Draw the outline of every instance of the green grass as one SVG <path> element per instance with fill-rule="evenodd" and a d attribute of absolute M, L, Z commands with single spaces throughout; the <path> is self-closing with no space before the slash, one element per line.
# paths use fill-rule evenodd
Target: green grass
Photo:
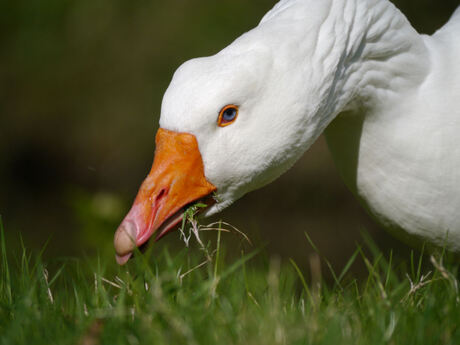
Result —
<path fill-rule="evenodd" d="M 0 344 L 295 344 L 425 344 L 460 344 L 460 318 L 457 279 L 457 266 L 443 263 L 443 255 L 413 257 L 406 266 L 395 266 L 391 253 L 387 257 L 371 245 L 372 256 L 366 257 L 360 249 L 353 254 L 342 272 L 334 272 L 332 283 L 326 284 L 317 272 L 310 277 L 292 260 L 265 259 L 257 250 L 233 259 L 226 259 L 224 242 L 219 235 L 213 250 L 206 253 L 199 247 L 172 253 L 165 249 L 159 254 L 150 249 L 143 255 L 139 253 L 126 267 L 117 267 L 112 257 L 89 259 L 66 259 L 43 262 L 40 253 L 32 255 L 24 248 L 18 253 L 7 253 L 2 228 L 0 268 Z M 367 279 L 357 281 L 347 272 L 354 260 L 362 260 L 368 269 Z M 319 269 L 313 263 L 312 272 Z M 329 266 L 323 257 L 324 267 Z M 211 253 L 211 261 L 205 258 Z"/>

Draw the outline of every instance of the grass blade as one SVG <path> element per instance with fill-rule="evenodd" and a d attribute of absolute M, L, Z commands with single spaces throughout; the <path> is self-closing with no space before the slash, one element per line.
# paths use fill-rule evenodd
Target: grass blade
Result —
<path fill-rule="evenodd" d="M 338 278 L 338 281 L 341 282 L 344 277 L 351 267 L 353 263 L 354 263 L 360 251 L 360 247 L 358 247 L 355 251 L 351 257 L 347 262 L 343 269 Z"/>
<path fill-rule="evenodd" d="M 6 292 L 6 295 L 9 303 L 12 304 L 13 300 L 12 299 L 12 295 L 11 280 L 7 255 L 6 248 L 6 243 L 3 224 L 2 216 L 0 214 L 0 238 L 2 254 L 2 259 L 3 275 L 2 282 L 3 280 L 2 286 Z"/>
<path fill-rule="evenodd" d="M 289 258 L 290 262 L 294 268 L 298 276 L 301 281 L 305 291 L 309 299 L 313 306 L 315 306 L 315 302 L 308 286 L 304 277 L 304 276 L 298 266 L 292 258 Z"/>

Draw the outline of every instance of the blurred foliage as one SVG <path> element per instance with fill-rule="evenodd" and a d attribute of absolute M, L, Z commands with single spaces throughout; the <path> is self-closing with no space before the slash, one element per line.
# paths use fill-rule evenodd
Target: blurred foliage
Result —
<path fill-rule="evenodd" d="M 8 0 L 0 2 L 0 173 L 0 210 L 11 235 L 21 230 L 29 244 L 40 246 L 53 234 L 53 250 L 58 252 L 77 251 L 86 246 L 111 245 L 111 231 L 121 219 L 151 163 L 161 99 L 175 69 L 183 62 L 193 57 L 214 54 L 244 32 L 255 26 L 265 12 L 275 4 L 274 0 L 136 0 L 40 0 L 18 1 Z M 273 186 L 250 195 L 224 214 L 228 220 L 247 230 L 262 233 L 260 237 L 275 241 L 277 250 L 292 255 L 304 255 L 305 250 L 293 248 L 295 237 L 308 230 L 319 244 L 328 247 L 333 255 L 343 251 L 350 253 L 360 228 L 367 227 L 377 231 L 338 178 L 323 142 L 321 140 L 295 168 Z M 394 3 L 406 14 L 418 30 L 430 33 L 443 24 L 458 4 L 458 0 L 399 0 Z M 389 241 L 385 234 L 378 232 L 380 241 Z"/>
<path fill-rule="evenodd" d="M 113 235 L 113 231 L 118 225 L 125 211 L 129 205 L 122 201 L 121 198 L 113 194 L 103 193 L 89 193 L 79 190 L 75 190 L 69 194 L 69 199 L 79 228 L 77 240 L 80 248 L 85 248 L 89 249 L 93 252 L 97 252 L 104 256 L 109 255 L 113 255 L 113 243 L 111 239 Z"/>

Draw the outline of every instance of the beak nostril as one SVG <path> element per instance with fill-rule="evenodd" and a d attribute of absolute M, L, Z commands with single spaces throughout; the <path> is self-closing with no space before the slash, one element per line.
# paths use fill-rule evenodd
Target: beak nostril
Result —
<path fill-rule="evenodd" d="M 156 201 L 158 201 L 164 196 L 168 193 L 167 192 L 166 188 L 163 188 L 163 190 L 162 188 L 156 198 Z"/>

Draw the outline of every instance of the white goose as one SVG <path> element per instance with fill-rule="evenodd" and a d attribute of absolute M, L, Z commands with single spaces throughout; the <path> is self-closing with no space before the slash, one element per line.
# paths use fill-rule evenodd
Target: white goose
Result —
<path fill-rule="evenodd" d="M 177 70 L 163 99 L 154 164 L 150 173 L 142 185 L 132 208 L 116 232 L 115 247 L 119 264 L 126 263 L 135 246 L 143 245 L 155 232 L 157 239 L 168 232 L 181 220 L 184 207 L 204 197 L 209 206 L 204 215 L 211 215 L 225 208 L 246 193 L 274 180 L 291 166 L 324 131 L 337 166 L 346 184 L 378 221 L 394 233 L 424 240 L 435 245 L 446 245 L 452 251 L 460 250 L 460 7 L 448 23 L 432 36 L 419 35 L 401 12 L 386 0 L 282 0 L 266 14 L 258 26 L 240 37 L 216 55 L 187 61 Z"/>

